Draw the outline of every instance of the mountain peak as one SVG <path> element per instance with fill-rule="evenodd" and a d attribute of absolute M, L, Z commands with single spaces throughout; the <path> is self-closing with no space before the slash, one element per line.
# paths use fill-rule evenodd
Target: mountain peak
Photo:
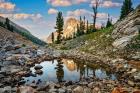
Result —
<path fill-rule="evenodd" d="M 65 23 L 62 37 L 66 38 L 73 37 L 73 35 L 77 30 L 77 24 L 79 24 L 79 21 L 77 19 L 73 18 L 68 18 L 70 19 L 67 19 L 66 23 Z M 50 43 L 52 42 L 51 35 L 49 35 L 48 39 L 47 37 L 47 42 Z M 54 37 L 56 40 L 57 36 L 57 32 L 56 31 L 52 33 L 54 33 Z"/>

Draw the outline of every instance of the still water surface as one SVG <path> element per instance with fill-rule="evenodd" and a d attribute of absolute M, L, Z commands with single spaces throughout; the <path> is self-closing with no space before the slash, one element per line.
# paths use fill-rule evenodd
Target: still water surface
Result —
<path fill-rule="evenodd" d="M 94 64 L 90 62 L 81 62 L 75 61 L 71 59 L 63 59 L 59 60 L 45 61 L 39 64 L 44 67 L 41 70 L 44 72 L 40 75 L 35 76 L 37 77 L 32 77 L 32 76 L 24 78 L 26 80 L 26 84 L 31 84 L 33 81 L 38 82 L 38 80 L 43 83 L 46 82 L 53 81 L 53 82 L 70 81 L 79 81 L 83 78 L 91 77 L 95 77 L 101 79 L 108 78 L 113 80 L 116 79 L 116 75 L 106 66 L 104 65 Z M 31 69 L 32 73 L 35 73 L 36 69 L 35 71 L 34 67 L 29 68 Z"/>

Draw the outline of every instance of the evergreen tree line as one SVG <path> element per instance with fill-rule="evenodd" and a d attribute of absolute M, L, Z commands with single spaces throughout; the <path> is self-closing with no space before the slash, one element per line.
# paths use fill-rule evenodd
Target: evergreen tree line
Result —
<path fill-rule="evenodd" d="M 121 9 L 120 20 L 126 17 L 128 14 L 134 10 L 132 6 L 132 1 L 130 0 L 124 0 L 123 5 Z"/>
<path fill-rule="evenodd" d="M 6 22 L 0 22 L 0 26 L 5 28 L 12 32 L 15 32 L 21 35 L 34 43 L 40 45 L 46 45 L 46 43 L 45 42 L 41 40 L 29 33 L 25 31 L 21 31 L 12 25 L 11 26 L 10 21 L 7 17 L 5 21 Z"/>
<path fill-rule="evenodd" d="M 54 41 L 54 35 L 52 32 L 52 40 L 53 44 L 55 41 L 57 44 L 61 43 L 62 40 L 67 40 L 80 36 L 85 34 L 89 34 L 89 33 L 97 31 L 96 26 L 95 28 L 96 24 L 97 16 L 98 12 L 98 8 L 100 5 L 100 0 L 95 0 L 95 6 L 94 4 L 92 8 L 94 13 L 93 19 L 93 23 L 92 25 L 88 23 L 90 22 L 87 20 L 86 20 L 85 16 L 82 20 L 82 18 L 80 15 L 79 25 L 78 23 L 76 29 L 78 30 L 72 34 L 74 35 L 69 37 L 63 38 L 62 39 L 62 34 L 64 22 L 63 19 L 62 12 L 58 12 L 57 19 L 56 17 L 57 21 L 56 19 L 56 25 L 55 29 L 56 29 L 58 36 L 57 34 L 57 39 L 58 40 Z M 126 17 L 130 12 L 134 10 L 132 7 L 132 1 L 130 0 L 124 0 L 123 5 L 121 9 L 120 18 L 120 20 Z M 113 25 L 112 22 L 112 17 L 111 19 L 108 13 L 108 17 L 106 25 L 107 26 L 103 26 L 102 24 L 101 28 L 107 28 Z"/>

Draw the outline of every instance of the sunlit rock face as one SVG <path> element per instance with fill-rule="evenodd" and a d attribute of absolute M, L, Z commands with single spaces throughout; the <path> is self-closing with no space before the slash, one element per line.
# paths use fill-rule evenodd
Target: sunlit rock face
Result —
<path fill-rule="evenodd" d="M 66 65 L 66 66 L 69 71 L 73 71 L 76 70 L 77 67 L 73 60 L 67 59 L 62 59 L 63 64 Z"/>
<path fill-rule="evenodd" d="M 77 31 L 77 24 L 79 24 L 79 21 L 74 18 L 69 18 L 66 22 L 64 26 L 64 28 L 62 37 L 65 38 L 73 37 L 74 33 L 78 32 Z M 44 40 L 47 41 L 47 43 L 52 43 L 52 34 L 50 34 L 47 39 L 48 40 Z M 57 38 L 57 32 L 53 32 L 54 34 L 54 40 L 58 39 Z"/>
<path fill-rule="evenodd" d="M 68 37 L 73 37 L 74 33 L 78 32 L 77 31 L 77 24 L 79 24 L 79 21 L 74 18 L 71 18 L 67 20 L 65 25 L 64 28 L 63 33 L 63 37 L 67 38 Z"/>

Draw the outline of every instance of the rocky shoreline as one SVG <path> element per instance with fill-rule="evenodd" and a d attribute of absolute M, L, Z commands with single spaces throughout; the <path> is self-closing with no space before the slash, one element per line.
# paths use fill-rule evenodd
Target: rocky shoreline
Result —
<path fill-rule="evenodd" d="M 117 93 L 111 91 L 125 91 L 123 92 L 117 92 L 120 93 L 139 93 L 140 83 L 137 81 L 140 81 L 140 74 L 139 70 L 127 64 L 127 60 L 121 59 L 116 59 L 109 61 L 110 60 L 103 61 L 97 57 L 93 55 L 88 54 L 79 52 L 78 51 L 72 52 L 74 50 L 68 51 L 55 50 L 50 48 L 45 49 L 45 48 L 30 47 L 28 46 L 24 47 L 23 45 L 19 44 L 13 44 L 9 43 L 11 44 L 5 44 L 7 45 L 1 47 L 1 51 L 0 52 L 2 56 L 1 55 L 0 69 L 1 67 L 0 74 L 0 93 L 28 93 L 112 93 Z M 105 79 L 101 80 L 94 77 L 83 78 L 81 81 L 77 82 L 68 81 L 57 83 L 52 82 L 48 82 L 43 86 L 37 86 L 34 84 L 31 86 L 25 86 L 23 85 L 25 82 L 22 77 L 34 76 L 36 76 L 31 73 L 30 68 L 31 67 L 35 65 L 33 64 L 40 63 L 45 60 L 48 60 L 55 59 L 58 58 L 67 58 L 79 60 L 83 60 L 95 63 L 102 64 L 108 64 L 111 69 L 115 71 L 115 73 L 118 73 L 119 75 L 117 80 L 113 80 Z"/>

